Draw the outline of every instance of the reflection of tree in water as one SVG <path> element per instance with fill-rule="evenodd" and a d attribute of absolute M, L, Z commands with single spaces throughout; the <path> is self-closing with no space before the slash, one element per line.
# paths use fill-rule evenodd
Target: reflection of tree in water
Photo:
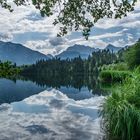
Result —
<path fill-rule="evenodd" d="M 61 60 L 60 58 L 55 58 L 47 60 L 40 60 L 31 66 L 23 67 L 23 72 L 22 70 L 21 75 L 30 80 L 34 82 L 39 85 L 44 87 L 44 86 L 56 88 L 60 88 L 62 86 L 69 87 L 73 87 L 80 90 L 83 86 L 88 87 L 89 90 L 101 89 L 99 88 L 98 76 L 99 72 L 101 67 L 105 64 L 109 64 L 113 63 L 117 61 L 117 57 L 115 53 L 111 52 L 108 50 L 102 50 L 95 52 L 93 52 L 91 56 L 89 56 L 87 60 L 82 59 L 80 56 L 76 58 L 72 59 Z"/>
<path fill-rule="evenodd" d="M 74 89 L 79 89 L 79 91 L 80 91 L 82 87 L 87 87 L 89 91 L 92 91 L 94 95 L 95 94 L 102 94 L 100 87 L 99 81 L 98 80 L 98 76 L 96 75 L 93 76 L 93 75 L 76 74 L 72 75 L 60 75 L 54 76 L 46 74 L 42 75 L 44 74 L 36 74 L 38 75 L 32 74 L 28 74 L 30 75 L 24 75 L 24 77 L 22 77 L 22 81 L 23 79 L 26 80 L 30 80 L 34 82 L 38 85 L 42 87 L 50 87 L 58 89 L 63 86 L 68 88 L 71 87 L 76 88 Z"/>

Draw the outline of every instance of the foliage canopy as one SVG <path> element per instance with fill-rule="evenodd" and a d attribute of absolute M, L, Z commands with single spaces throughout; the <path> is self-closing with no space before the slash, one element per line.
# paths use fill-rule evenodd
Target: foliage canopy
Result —
<path fill-rule="evenodd" d="M 57 36 L 62 36 L 68 33 L 68 31 L 75 31 L 82 30 L 83 32 L 83 36 L 85 36 L 87 40 L 89 35 L 90 35 L 90 31 L 91 29 L 97 21 L 105 17 L 112 18 L 122 18 L 122 17 L 127 15 L 127 13 L 134 10 L 134 7 L 137 1 L 138 0 L 32 0 L 32 4 L 38 9 L 39 9 L 42 16 L 46 16 L 57 15 L 55 20 L 54 21 L 54 25 L 59 24 L 60 24 L 60 31 Z M 30 0 L 12 0 L 17 6 L 22 5 L 26 5 L 30 3 Z M 0 5 L 4 8 L 8 9 L 11 11 L 13 11 L 11 7 L 7 2 L 7 0 L 0 0 Z"/>
<path fill-rule="evenodd" d="M 126 51 L 125 55 L 125 59 L 129 67 L 129 68 L 134 69 L 132 68 L 136 67 L 140 65 L 140 41 L 137 42 L 137 43 L 132 46 Z"/>

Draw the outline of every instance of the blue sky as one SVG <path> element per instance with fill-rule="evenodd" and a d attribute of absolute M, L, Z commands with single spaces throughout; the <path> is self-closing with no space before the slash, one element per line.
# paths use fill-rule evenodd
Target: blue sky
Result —
<path fill-rule="evenodd" d="M 110 43 L 118 47 L 125 47 L 123 46 L 132 44 L 137 41 L 140 36 L 140 11 L 139 6 L 140 8 L 140 2 L 138 2 L 136 8 L 135 6 L 135 11 L 132 12 L 128 14 L 128 16 L 122 19 L 103 19 L 99 21 L 99 22 L 94 25 L 96 26 L 92 28 L 91 35 L 88 41 L 85 40 L 81 33 L 82 32 L 72 32 L 68 34 L 68 35 L 61 38 L 57 38 L 56 35 L 59 31 L 59 27 L 57 26 L 54 27 L 52 23 L 55 17 L 55 15 L 48 18 L 49 17 L 42 18 L 40 15 L 39 11 L 35 9 L 32 5 L 28 6 L 23 6 L 19 7 L 13 6 L 15 10 L 11 13 L 7 10 L 0 8 L 1 12 L 0 13 L 0 40 L 5 41 L 9 41 L 17 43 L 20 43 L 34 50 L 40 51 L 41 52 L 45 54 L 57 54 L 61 52 L 71 45 L 78 44 L 88 45 L 92 47 L 104 48 L 106 45 Z"/>

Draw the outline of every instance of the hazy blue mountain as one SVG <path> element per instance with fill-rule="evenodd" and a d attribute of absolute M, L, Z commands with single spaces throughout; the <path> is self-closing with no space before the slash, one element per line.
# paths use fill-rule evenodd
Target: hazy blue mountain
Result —
<path fill-rule="evenodd" d="M 9 60 L 10 61 L 17 64 L 17 65 L 28 64 L 32 64 L 36 62 L 37 60 L 44 59 L 49 59 L 50 57 L 50 55 L 47 56 L 39 52 L 35 51 L 32 50 L 20 44 L 17 44 L 9 42 L 4 42 L 0 41 L 0 60 L 5 61 Z"/>
<path fill-rule="evenodd" d="M 82 45 L 78 45 L 76 44 L 68 48 L 64 51 L 55 57 L 60 57 L 62 59 L 67 59 L 67 58 L 71 59 L 76 57 L 81 56 L 81 58 L 85 59 L 89 58 L 87 57 L 93 53 L 91 52 L 94 52 L 100 50 L 99 48 L 95 49 L 96 48 L 92 48 L 88 46 Z M 117 47 L 111 44 L 107 45 L 105 49 L 107 49 L 116 53 L 117 52 L 123 48 L 121 47 Z"/>
<path fill-rule="evenodd" d="M 105 49 L 107 49 L 114 52 L 115 53 L 122 49 L 122 47 L 117 47 L 111 44 L 108 44 Z"/>
<path fill-rule="evenodd" d="M 53 55 L 49 54 L 45 55 L 50 59 L 54 58 L 53 57 Z"/>
<path fill-rule="evenodd" d="M 81 58 L 85 59 L 89 57 L 88 56 L 92 54 L 92 52 L 96 51 L 99 49 L 92 48 L 88 46 L 80 45 L 75 44 L 75 45 L 72 46 L 68 48 L 64 51 L 55 57 L 60 57 L 62 59 L 67 59 L 67 58 L 71 59 L 76 57 L 81 56 Z"/>

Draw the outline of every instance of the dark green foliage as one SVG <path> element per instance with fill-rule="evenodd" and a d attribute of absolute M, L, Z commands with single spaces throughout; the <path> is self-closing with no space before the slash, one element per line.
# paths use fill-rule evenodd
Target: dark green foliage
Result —
<path fill-rule="evenodd" d="M 140 41 L 137 42 L 137 43 L 132 46 L 126 51 L 125 56 L 125 60 L 127 63 L 130 69 L 134 69 L 132 68 L 136 67 L 140 65 Z"/>
<path fill-rule="evenodd" d="M 106 71 L 101 71 L 100 74 L 100 79 L 103 83 L 107 82 L 105 83 L 110 83 L 121 82 L 125 80 L 126 78 L 131 76 L 131 73 L 128 71 L 117 71 L 113 70 L 115 71 L 111 70 L 104 70 Z"/>
<path fill-rule="evenodd" d="M 0 60 L 0 77 L 6 77 L 13 76 L 17 75 L 20 71 L 20 69 L 16 67 L 16 64 L 12 64 L 12 63 L 8 61 L 6 62 L 1 62 Z"/>
<path fill-rule="evenodd" d="M 20 74 L 26 78 L 33 81 L 42 86 L 51 86 L 54 88 L 58 88 L 61 86 L 72 86 L 76 88 L 80 89 L 84 86 L 83 85 L 89 88 L 91 91 L 93 88 L 95 93 L 95 89 L 96 86 L 100 86 L 98 83 L 98 75 L 100 71 L 100 68 L 105 64 L 110 64 L 115 62 L 117 58 L 116 54 L 113 53 L 107 50 L 101 50 L 103 51 L 93 52 L 93 53 L 87 60 L 81 59 L 81 57 L 80 56 L 76 58 L 69 60 L 71 59 L 62 60 L 59 58 L 55 58 L 47 60 L 41 60 L 30 66 L 26 66 L 22 67 L 22 70 Z M 99 93 L 99 87 L 98 87 L 96 92 L 97 93 Z"/>
<path fill-rule="evenodd" d="M 127 46 L 126 48 L 122 48 L 122 49 L 118 51 L 118 54 L 119 62 L 125 62 L 124 54 L 127 50 Z"/>
<path fill-rule="evenodd" d="M 102 112 L 105 129 L 107 133 L 107 139 L 110 140 L 139 140 L 140 138 L 140 93 L 140 73 L 136 70 L 132 75 L 131 77 L 127 78 L 125 82 L 122 85 L 118 86 L 112 90 L 112 94 L 106 98 L 105 103 L 104 101 Z"/>
<path fill-rule="evenodd" d="M 36 74 L 43 75 L 45 74 L 51 76 L 57 76 L 62 75 L 60 76 L 65 77 L 69 75 L 75 75 L 87 74 L 85 75 L 94 74 L 98 74 L 100 70 L 100 67 L 104 65 L 105 64 L 109 64 L 114 63 L 117 59 L 117 55 L 107 50 L 102 50 L 104 51 L 93 52 L 92 56 L 88 56 L 90 57 L 86 60 L 81 59 L 81 57 L 75 58 L 71 60 L 67 59 L 66 60 L 62 60 L 59 58 L 55 58 L 48 60 L 41 60 L 37 62 L 29 67 L 25 68 L 22 72 L 22 74 Z"/>
<path fill-rule="evenodd" d="M 64 35 L 68 33 L 68 31 L 74 30 L 76 31 L 82 29 L 83 29 L 83 34 L 87 40 L 91 29 L 97 21 L 105 17 L 112 18 L 120 18 L 127 15 L 127 13 L 134 10 L 134 6 L 137 0 L 130 0 L 132 1 L 124 0 L 118 0 L 120 1 L 112 0 L 102 0 L 98 1 L 94 0 L 32 0 L 32 4 L 38 9 L 39 9 L 42 16 L 50 16 L 54 14 L 58 13 L 56 18 L 54 21 L 54 25 L 58 24 L 61 25 L 60 29 L 60 33 L 57 35 L 60 36 Z M 19 6 L 20 5 L 24 5 L 29 4 L 29 0 L 13 0 L 14 3 Z M 7 0 L 0 0 L 0 2 L 1 6 L 8 9 L 12 11 L 11 7 L 8 3 L 7 5 Z"/>
<path fill-rule="evenodd" d="M 71 86 L 80 89 L 84 86 L 88 87 L 89 91 L 90 90 L 94 89 L 93 93 L 94 92 L 95 94 L 95 88 L 97 89 L 96 92 L 98 94 L 100 90 L 98 89 L 100 89 L 98 81 L 98 75 L 100 71 L 100 67 L 105 64 L 110 64 L 116 61 L 117 57 L 116 54 L 113 53 L 107 50 L 105 50 L 101 51 L 95 52 L 86 60 L 81 59 L 81 57 L 79 57 L 69 60 L 71 59 L 62 60 L 59 58 L 55 58 L 47 60 L 41 60 L 30 66 L 26 66 L 22 67 L 22 70 L 20 74 L 26 78 L 35 82 L 39 85 L 42 86 L 47 86 L 55 88 L 59 88 L 61 86 Z"/>

